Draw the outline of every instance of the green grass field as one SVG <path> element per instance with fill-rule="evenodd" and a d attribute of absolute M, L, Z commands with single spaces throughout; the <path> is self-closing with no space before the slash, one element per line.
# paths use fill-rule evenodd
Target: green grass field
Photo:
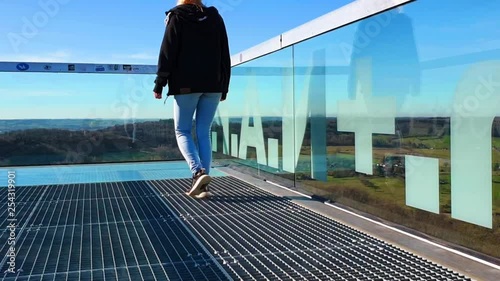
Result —
<path fill-rule="evenodd" d="M 373 148 L 374 165 L 380 163 L 387 155 L 412 155 L 438 158 L 440 165 L 440 215 L 434 214 L 406 206 L 405 197 L 405 179 L 401 176 L 385 177 L 377 175 L 370 176 L 364 175 L 354 175 L 342 177 L 329 176 L 327 182 L 305 180 L 300 182 L 311 187 L 310 191 L 323 190 L 330 199 L 373 214 L 385 219 L 408 226 L 442 239 L 450 241 L 495 257 L 500 257 L 500 247 L 490 247 L 500 241 L 500 171 L 494 164 L 500 162 L 500 138 L 494 138 L 492 145 L 493 194 L 493 208 L 494 228 L 490 229 L 457 220 L 451 218 L 451 187 L 449 137 L 437 138 L 420 138 L 403 138 L 401 147 L 395 148 Z M 341 162 L 354 162 L 354 146 L 331 146 L 327 148 L 328 158 Z M 310 161 L 310 147 L 303 147 L 301 151 L 301 161 Z M 336 170 L 334 166 L 329 169 Z"/>

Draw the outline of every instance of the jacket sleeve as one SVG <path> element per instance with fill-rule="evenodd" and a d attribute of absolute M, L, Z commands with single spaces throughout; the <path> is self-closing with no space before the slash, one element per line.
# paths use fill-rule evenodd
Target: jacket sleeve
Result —
<path fill-rule="evenodd" d="M 221 52 L 221 69 L 223 90 L 222 95 L 222 100 L 226 99 L 229 88 L 230 79 L 231 75 L 231 63 L 229 45 L 227 31 L 223 20 L 221 16 Z"/>
<path fill-rule="evenodd" d="M 172 71 L 175 65 L 179 47 L 178 45 L 179 39 L 178 41 L 179 28 L 176 17 L 175 15 L 171 14 L 167 15 L 166 26 L 164 36 L 162 42 L 158 60 L 158 67 L 157 76 L 155 80 L 155 85 L 154 92 L 158 93 L 162 93 L 163 89 L 167 84 L 170 77 Z"/>

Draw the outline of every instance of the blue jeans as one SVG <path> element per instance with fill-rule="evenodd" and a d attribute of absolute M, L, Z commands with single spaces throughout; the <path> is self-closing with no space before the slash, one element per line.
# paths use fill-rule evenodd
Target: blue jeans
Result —
<path fill-rule="evenodd" d="M 192 173 L 194 174 L 201 169 L 204 168 L 209 175 L 212 159 L 212 153 L 210 137 L 211 127 L 222 93 L 193 93 L 193 94 L 174 95 L 174 120 L 177 143 L 180 151 L 187 162 Z M 193 122 L 193 117 L 196 111 L 195 124 L 196 131 L 197 147 L 196 146 L 191 133 Z"/>

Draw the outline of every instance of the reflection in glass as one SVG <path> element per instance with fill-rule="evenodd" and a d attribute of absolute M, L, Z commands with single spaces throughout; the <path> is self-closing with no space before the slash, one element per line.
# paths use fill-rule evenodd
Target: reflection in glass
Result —
<path fill-rule="evenodd" d="M 496 257 L 500 257 L 500 248 L 490 246 L 500 239 L 499 227 L 500 199 L 498 138 L 499 94 L 497 86 L 500 52 L 497 28 L 498 18 L 493 11 L 498 11 L 500 4 L 486 1 L 473 5 L 466 1 L 456 1 L 454 5 L 443 10 L 441 1 L 422 0 L 406 5 L 404 10 L 394 9 L 306 41 L 294 46 L 295 102 L 301 104 L 301 95 L 313 95 L 314 90 L 307 87 L 314 78 L 312 56 L 318 50 L 325 50 L 325 71 L 322 75 L 326 84 L 326 142 L 327 179 L 323 182 L 314 177 L 310 166 L 300 166 L 311 162 L 312 140 L 309 134 L 315 120 L 309 115 L 303 141 L 298 143 L 300 152 L 297 171 L 297 186 L 305 191 L 383 218 Z M 321 112 L 322 104 L 310 110 Z"/>
<path fill-rule="evenodd" d="M 52 74 L 44 73 L 3 73 L 0 75 L 2 100 L 0 122 L 0 166 L 50 165 L 63 164 L 143 161 L 160 160 L 175 160 L 182 159 L 176 145 L 173 129 L 173 122 L 163 103 L 155 100 L 151 95 L 150 87 L 153 77 L 149 75 Z M 29 81 L 29 83 L 19 83 L 19 81 Z"/>

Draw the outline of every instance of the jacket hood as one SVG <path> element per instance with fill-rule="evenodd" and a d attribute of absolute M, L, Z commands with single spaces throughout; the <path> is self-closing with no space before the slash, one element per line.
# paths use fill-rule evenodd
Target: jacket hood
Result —
<path fill-rule="evenodd" d="M 201 7 L 196 5 L 190 4 L 182 4 L 184 5 L 179 5 L 166 12 L 167 16 L 170 13 L 177 15 L 181 20 L 186 21 L 197 24 L 201 24 L 212 23 L 217 22 L 219 14 L 215 7 L 207 7 L 203 6 Z"/>

